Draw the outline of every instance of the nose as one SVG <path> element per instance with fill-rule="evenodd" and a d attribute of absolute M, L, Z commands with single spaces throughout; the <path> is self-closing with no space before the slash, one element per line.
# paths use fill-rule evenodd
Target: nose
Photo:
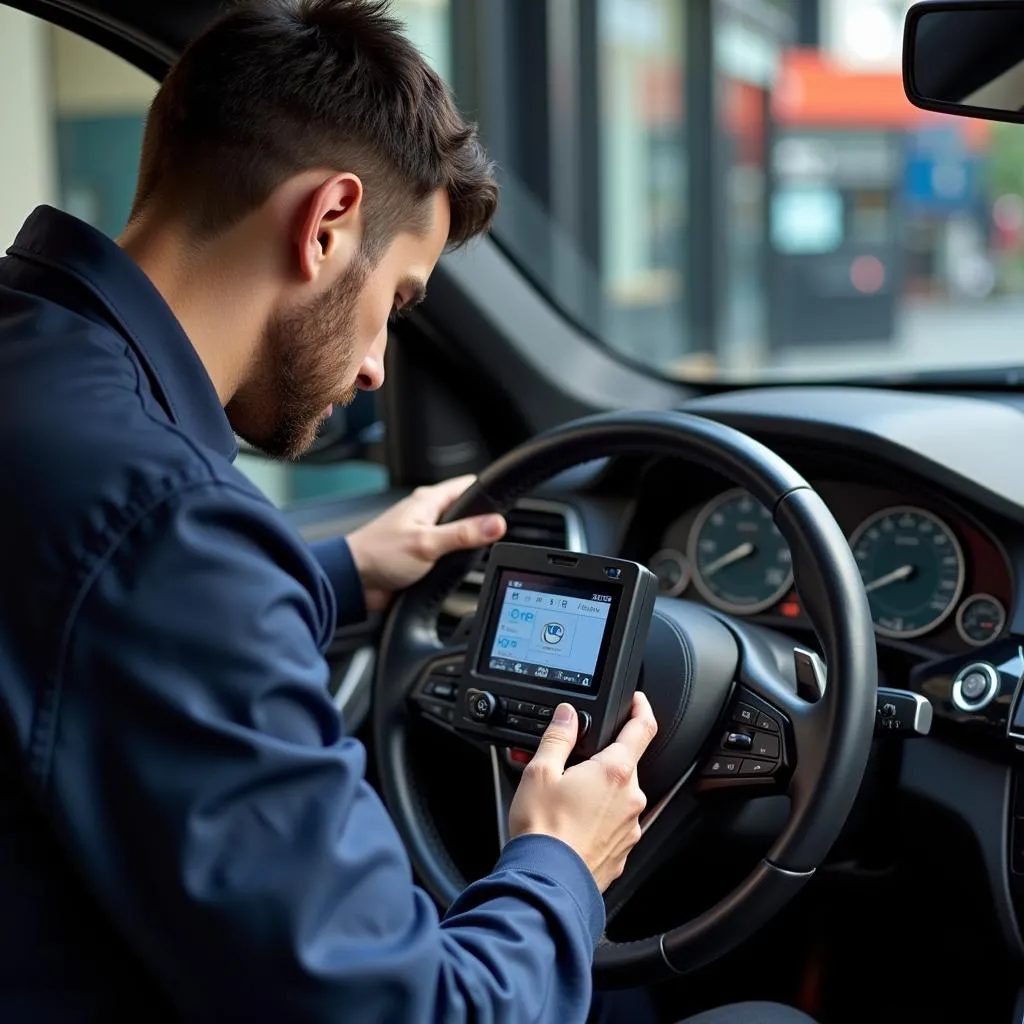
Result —
<path fill-rule="evenodd" d="M 378 337 L 362 362 L 357 379 L 357 387 L 363 391 L 376 391 L 383 385 L 385 378 L 384 359 L 387 342 L 387 330 L 385 329 Z"/>

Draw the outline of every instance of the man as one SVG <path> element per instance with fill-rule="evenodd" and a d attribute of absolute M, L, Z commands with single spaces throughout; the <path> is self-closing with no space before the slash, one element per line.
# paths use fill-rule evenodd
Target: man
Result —
<path fill-rule="evenodd" d="M 263 0 L 234 9 L 190 48 L 167 78 L 150 112 L 132 221 L 117 245 L 70 217 L 44 207 L 31 216 L 0 267 L 0 435 L 4 439 L 5 529 L 0 532 L 0 704 L 4 741 L 0 746 L 0 1016 L 3 1020 L 580 1021 L 588 1013 L 591 953 L 604 924 L 601 892 L 622 871 L 644 804 L 635 767 L 657 728 L 642 696 L 617 741 L 587 764 L 564 770 L 578 728 L 571 707 L 561 707 L 524 777 L 510 815 L 510 841 L 493 873 L 464 892 L 442 923 L 413 880 L 399 837 L 364 779 L 365 753 L 343 730 L 326 692 L 325 649 L 338 625 L 380 608 L 448 551 L 488 543 L 503 535 L 500 517 L 435 525 L 467 480 L 420 491 L 348 538 L 309 549 L 232 464 L 237 434 L 271 455 L 293 458 L 308 447 L 332 406 L 382 384 L 388 319 L 418 302 L 440 253 L 485 231 L 497 205 L 490 165 L 440 83 L 379 4 L 363 0 Z"/>

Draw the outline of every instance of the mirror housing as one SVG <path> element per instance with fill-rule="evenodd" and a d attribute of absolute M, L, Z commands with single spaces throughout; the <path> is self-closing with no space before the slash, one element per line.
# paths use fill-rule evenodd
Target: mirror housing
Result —
<path fill-rule="evenodd" d="M 912 104 L 925 110 L 997 121 L 1024 123 L 1024 0 L 924 0 L 911 6 L 906 16 L 903 55 L 903 78 L 906 95 Z"/>

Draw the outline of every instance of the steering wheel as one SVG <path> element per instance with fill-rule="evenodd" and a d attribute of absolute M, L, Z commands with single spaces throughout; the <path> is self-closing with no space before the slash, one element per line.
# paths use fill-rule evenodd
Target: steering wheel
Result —
<path fill-rule="evenodd" d="M 723 424 L 683 413 L 639 412 L 601 415 L 565 424 L 516 448 L 486 468 L 445 519 L 508 510 L 518 498 L 558 473 L 598 458 L 624 455 L 669 456 L 702 464 L 741 485 L 769 509 L 792 554 L 794 580 L 826 660 L 780 635 L 680 599 L 658 598 L 639 684 L 652 703 L 660 731 L 639 765 L 640 781 L 649 799 L 641 837 L 622 875 L 605 894 L 609 921 L 714 802 L 787 792 L 789 820 L 769 851 L 739 886 L 709 910 L 660 934 L 622 943 L 603 937 L 595 953 L 594 974 L 598 987 L 630 986 L 689 971 L 724 954 L 755 933 L 803 887 L 837 839 L 858 793 L 869 755 L 876 705 L 877 672 L 874 631 L 861 578 L 847 541 L 825 504 L 793 468 L 762 444 Z M 450 728 L 465 645 L 439 640 L 436 625 L 441 603 L 468 569 L 474 555 L 470 551 L 442 559 L 422 581 L 397 598 L 385 627 L 374 691 L 373 726 L 382 793 L 422 881 L 440 903 L 447 906 L 466 884 L 437 830 L 411 755 L 410 727 L 418 714 Z M 500 840 L 507 841 L 507 811 L 516 780 L 511 756 L 491 746 Z M 736 742 L 737 722 L 750 726 L 761 751 L 730 755 L 721 745 Z"/>

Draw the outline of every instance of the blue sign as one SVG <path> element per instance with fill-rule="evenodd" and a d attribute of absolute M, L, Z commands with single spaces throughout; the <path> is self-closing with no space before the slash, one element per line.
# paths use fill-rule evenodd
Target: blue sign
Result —
<path fill-rule="evenodd" d="M 969 151 L 958 128 L 942 126 L 922 129 L 908 135 L 904 177 L 903 197 L 908 209 L 926 212 L 950 212 L 970 208 L 979 198 L 982 183 L 981 162 L 977 155 Z"/>

